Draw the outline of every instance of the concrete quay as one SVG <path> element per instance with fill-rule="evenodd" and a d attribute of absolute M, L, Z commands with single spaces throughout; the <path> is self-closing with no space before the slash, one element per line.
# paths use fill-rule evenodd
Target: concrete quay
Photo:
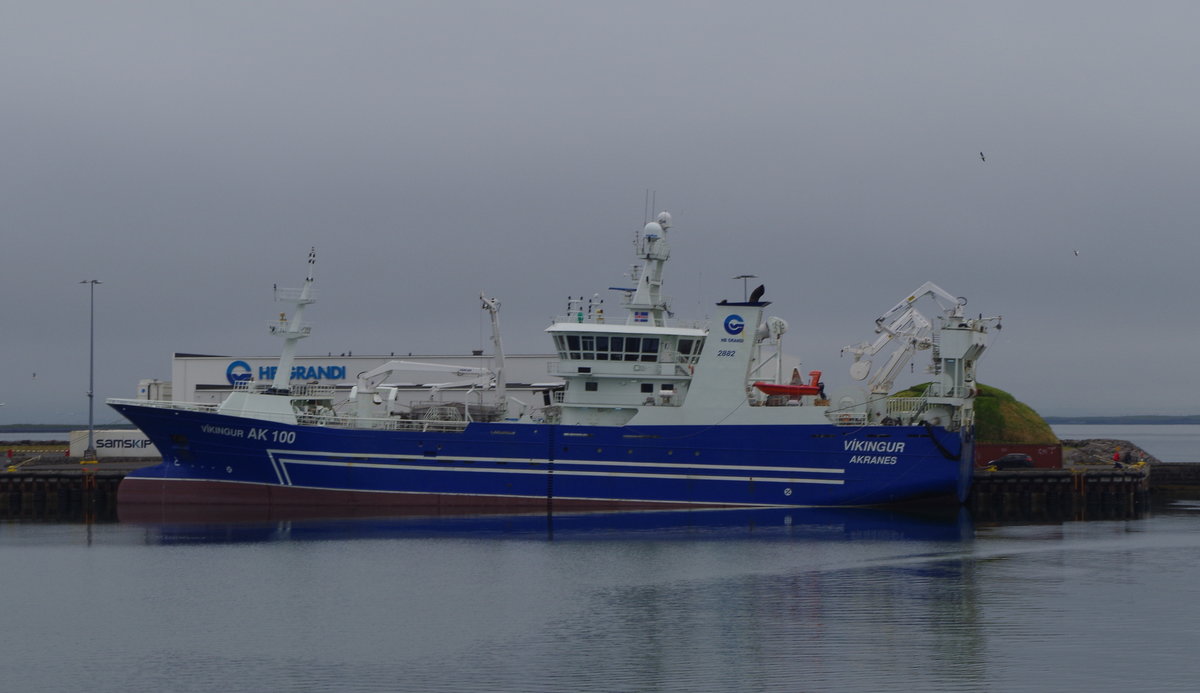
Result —
<path fill-rule="evenodd" d="M 122 479 L 131 471 L 148 465 L 147 460 L 108 460 L 97 463 L 81 464 L 79 460 L 54 455 L 48 458 L 44 457 L 13 461 L 0 469 L 0 518 L 115 520 L 117 489 Z"/>
<path fill-rule="evenodd" d="M 976 470 L 968 503 L 976 519 L 1110 519 L 1135 517 L 1147 507 L 1153 490 L 1152 473 L 1158 465 L 1112 466 L 1114 465 L 1065 468 L 1061 469 L 1039 468 L 1001 471 Z M 1193 491 L 1200 492 L 1199 485 Z"/>

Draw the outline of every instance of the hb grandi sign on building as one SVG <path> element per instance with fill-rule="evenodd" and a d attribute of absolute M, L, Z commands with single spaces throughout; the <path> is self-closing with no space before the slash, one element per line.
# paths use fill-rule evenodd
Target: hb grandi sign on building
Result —
<path fill-rule="evenodd" d="M 247 362 L 243 360 L 234 360 L 226 367 L 226 379 L 230 385 L 254 379 L 260 381 L 273 381 L 278 366 L 270 365 L 259 366 L 256 370 Z M 323 381 L 327 380 L 338 381 L 346 380 L 347 367 L 343 365 L 295 365 L 292 369 L 290 380 L 297 381 Z"/>
<path fill-rule="evenodd" d="M 275 378 L 279 357 L 175 353 L 172 360 L 169 395 L 140 393 L 139 398 L 218 404 L 235 388 L 246 382 L 272 383 Z M 328 356 L 296 356 L 288 378 L 294 384 L 314 383 L 337 388 L 339 404 L 347 396 L 359 373 L 369 371 L 398 358 L 404 360 L 413 359 L 414 369 L 393 375 L 396 380 L 417 386 L 428 383 L 440 383 L 447 379 L 445 372 L 429 372 L 422 364 L 433 363 L 476 368 L 494 366 L 492 357 L 478 354 L 434 355 L 334 355 Z M 547 381 L 547 364 L 553 356 L 542 354 L 506 355 L 505 368 L 510 389 L 519 390 L 522 386 Z"/>

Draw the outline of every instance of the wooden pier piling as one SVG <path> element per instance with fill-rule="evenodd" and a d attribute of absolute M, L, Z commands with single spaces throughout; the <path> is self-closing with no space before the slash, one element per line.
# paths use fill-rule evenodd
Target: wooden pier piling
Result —
<path fill-rule="evenodd" d="M 973 516 L 985 519 L 1003 519 L 1014 516 L 1077 519 L 1132 517 L 1144 510 L 1148 502 L 1150 489 L 1150 466 L 1119 468 L 1030 469 L 999 471 L 977 470 L 972 487 L 969 501 Z"/>
<path fill-rule="evenodd" d="M 14 519 L 70 519 L 74 518 L 115 519 L 117 492 L 120 482 L 131 469 L 127 464 L 115 467 L 54 465 L 50 468 L 34 466 L 22 467 L 9 471 L 0 471 L 0 517 Z"/>

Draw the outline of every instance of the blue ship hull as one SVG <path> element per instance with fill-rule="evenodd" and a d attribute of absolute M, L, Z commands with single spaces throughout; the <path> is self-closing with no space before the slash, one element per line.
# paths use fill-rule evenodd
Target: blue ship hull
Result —
<path fill-rule="evenodd" d="M 164 457 L 162 463 L 127 475 L 119 492 L 121 502 L 372 505 L 442 508 L 528 507 L 591 508 L 809 506 L 862 506 L 940 500 L 952 503 L 965 501 L 973 466 L 973 450 L 967 437 L 940 427 L 801 425 L 759 426 L 589 426 L 518 423 L 472 423 L 460 432 L 379 431 L 292 425 L 198 411 L 123 404 L 111 405 L 146 433 Z"/>

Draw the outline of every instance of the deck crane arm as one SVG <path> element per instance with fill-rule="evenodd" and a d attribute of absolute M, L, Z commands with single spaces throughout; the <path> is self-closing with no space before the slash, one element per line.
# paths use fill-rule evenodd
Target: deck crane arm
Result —
<path fill-rule="evenodd" d="M 873 342 L 846 346 L 842 351 L 852 353 L 855 361 L 851 366 L 851 375 L 857 380 L 865 379 L 870 372 L 871 362 L 863 358 L 875 355 L 894 340 L 903 345 L 895 350 L 884 365 L 870 381 L 869 386 L 872 393 L 887 393 L 902 369 L 911 359 L 916 350 L 927 348 L 932 344 L 930 337 L 932 330 L 931 323 L 916 309 L 910 307 L 888 324 L 884 324 L 882 317 L 878 323 L 876 330 L 881 335 Z"/>
<path fill-rule="evenodd" d="M 492 330 L 492 336 L 495 352 L 495 384 L 498 399 L 502 402 L 507 402 L 506 383 L 504 371 L 504 352 L 501 339 L 499 320 L 499 312 L 500 302 L 495 298 L 489 298 L 481 291 L 480 298 L 483 310 L 489 311 Z"/>
<path fill-rule="evenodd" d="M 966 303 L 966 298 L 956 297 L 932 282 L 927 281 L 889 310 L 876 319 L 877 326 L 901 310 L 910 306 L 925 296 L 932 296 L 948 317 L 961 317 L 963 307 Z"/>
<path fill-rule="evenodd" d="M 932 296 L 947 317 L 954 318 L 961 317 L 965 299 L 955 297 L 932 282 L 926 282 L 913 292 L 875 320 L 878 337 L 874 342 L 847 346 L 842 350 L 854 355 L 854 362 L 851 366 L 851 376 L 858 380 L 863 380 L 870 374 L 871 362 L 862 357 L 872 356 L 894 340 L 903 344 L 893 352 L 888 360 L 869 382 L 870 391 L 874 394 L 887 394 L 904 366 L 910 362 L 917 349 L 929 349 L 932 345 L 932 323 L 912 305 L 925 296 Z"/>
<path fill-rule="evenodd" d="M 374 393 L 379 385 L 391 374 L 401 371 L 434 372 L 450 373 L 458 377 L 476 376 L 475 380 L 463 381 L 468 384 L 482 380 L 484 384 L 490 387 L 496 387 L 502 398 L 504 393 L 503 365 L 504 361 L 503 348 L 501 343 L 498 318 L 499 302 L 496 298 L 486 298 L 482 292 L 480 296 L 483 309 L 488 310 L 491 315 L 493 338 L 496 348 L 496 369 L 445 364 L 417 362 L 404 360 L 392 360 L 372 369 L 361 372 L 357 375 L 357 382 L 352 395 Z M 443 387 L 460 385 L 465 383 L 444 383 L 437 387 Z"/>
<path fill-rule="evenodd" d="M 914 310 L 912 315 L 906 321 L 907 329 L 893 333 L 893 337 L 903 339 L 903 347 L 896 349 L 882 368 L 878 370 L 869 383 L 870 392 L 885 394 L 890 392 L 896 378 L 911 360 L 918 349 L 926 349 L 932 346 L 931 336 L 932 326 L 922 315 Z M 883 328 L 886 333 L 889 328 Z"/>
<path fill-rule="evenodd" d="M 889 324 L 883 324 L 884 318 L 876 320 L 876 331 L 879 335 L 874 342 L 864 342 L 854 345 L 843 346 L 843 352 L 848 352 L 854 355 L 856 362 L 865 356 L 873 356 L 894 339 L 909 337 L 922 332 L 927 332 L 930 328 L 930 323 L 924 316 L 915 309 L 910 308 Z"/>
<path fill-rule="evenodd" d="M 457 377 L 474 376 L 486 376 L 491 377 L 492 373 L 489 369 L 445 364 L 428 363 L 400 360 L 391 360 L 373 369 L 358 373 L 354 395 L 375 392 L 377 387 L 392 373 L 400 371 L 441 372 L 451 373 Z"/>

